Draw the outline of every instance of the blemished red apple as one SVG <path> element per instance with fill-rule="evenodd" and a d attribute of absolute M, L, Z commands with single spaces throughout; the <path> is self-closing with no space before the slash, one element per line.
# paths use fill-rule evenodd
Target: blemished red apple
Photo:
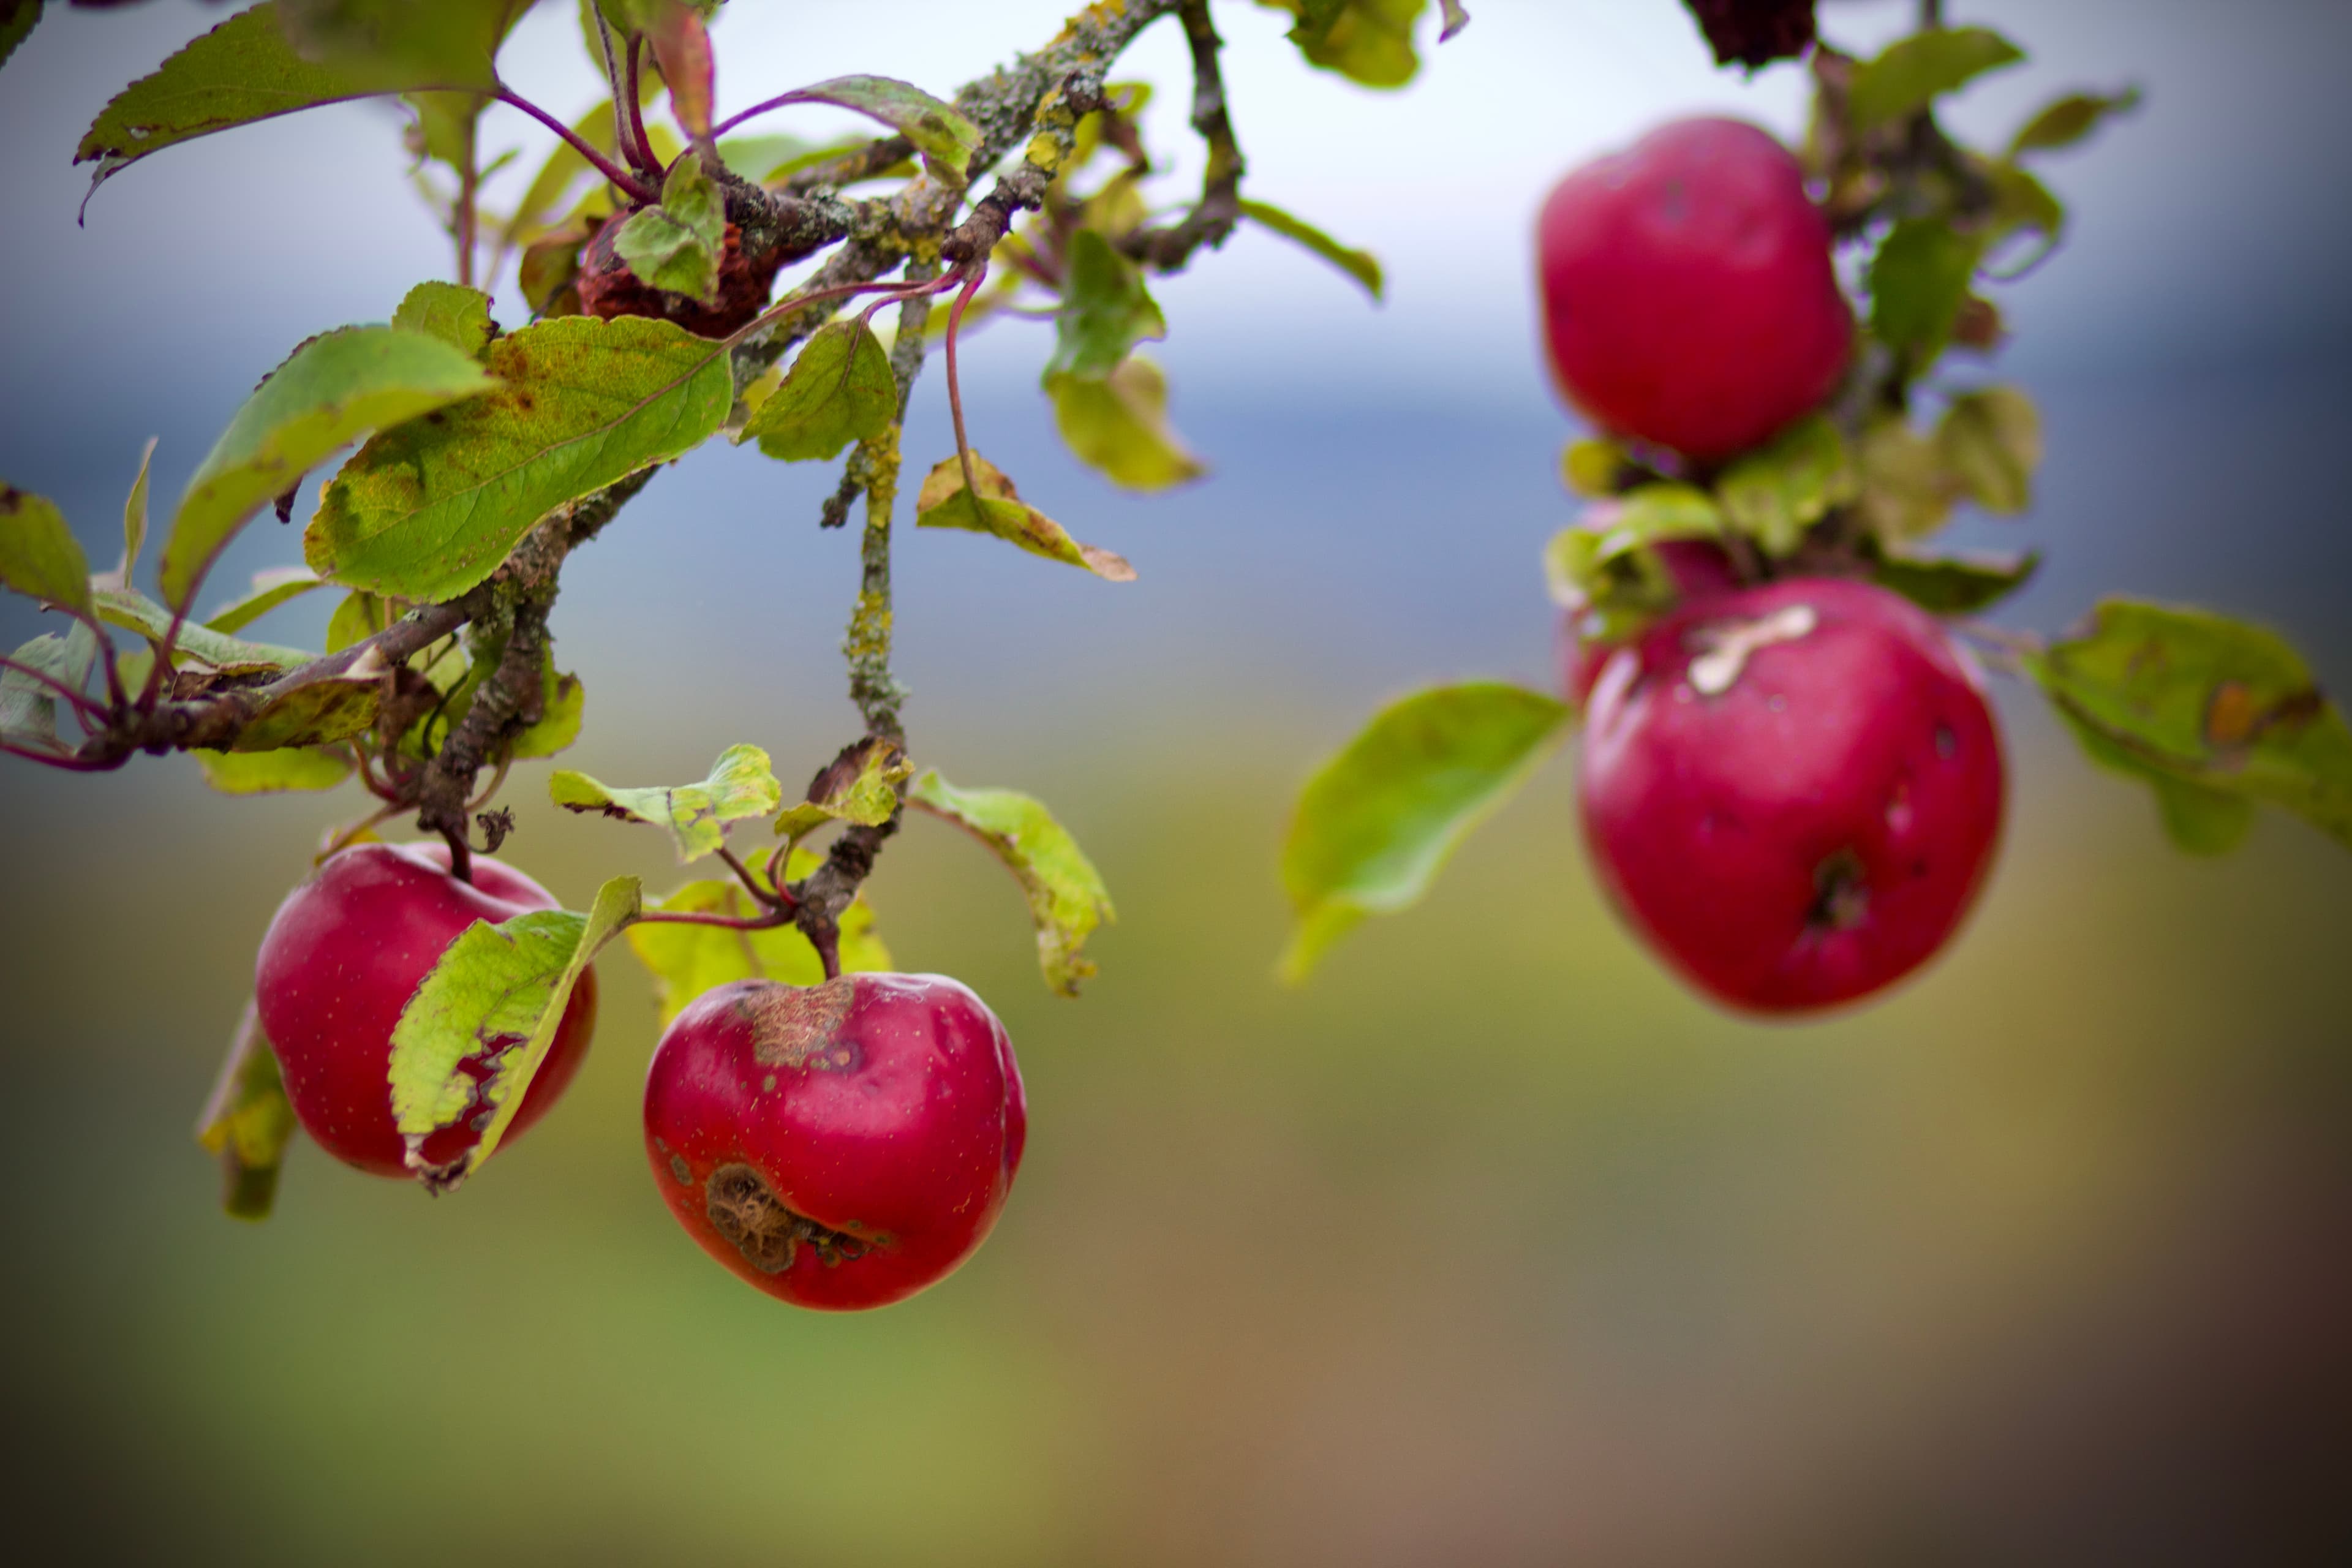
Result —
<path fill-rule="evenodd" d="M 754 980 L 714 988 L 687 1005 L 666 1032 L 650 1064 L 643 1115 L 647 1154 L 657 1184 L 677 1220 L 709 1256 L 765 1293 L 803 1307 L 840 1311 L 888 1305 L 931 1285 L 961 1265 L 989 1234 L 1008 1196 L 1026 1140 L 1025 1094 L 1009 1039 L 996 1016 L 966 986 L 940 975 L 859 973 L 805 988 Z"/>
<path fill-rule="evenodd" d="M 1901 597 L 1863 582 L 1791 579 L 1688 602 L 1609 658 L 1592 690 L 1578 766 L 1582 829 L 1606 889 L 1649 945 L 1701 990 L 1731 1007 L 1761 1014 L 1796 1014 L 1832 1006 L 1875 993 L 1916 970 L 1949 941 L 1985 883 L 2002 821 L 2005 783 L 2000 736 L 1970 662 L 1933 619 Z"/>
<path fill-rule="evenodd" d="M 257 1016 L 280 1065 L 289 1099 L 304 1131 L 328 1152 L 360 1170 L 384 1176 L 413 1177 L 393 1113 L 388 1076 L 392 1032 L 412 995 L 451 942 L 477 920 L 497 924 L 528 912 L 560 907 L 535 880 L 494 859 L 475 856 L 470 886 L 451 875 L 446 844 L 364 844 L 337 853 L 285 899 L 260 945 L 255 979 Z M 550 1048 L 501 1143 L 502 1149 L 531 1127 L 560 1098 L 589 1047 L 597 1010 L 593 969 L 580 976 Z M 461 1158 L 480 1135 L 469 1119 L 428 1136 L 420 1153 L 430 1165 L 446 1165 Z M 491 1061 L 476 1057 L 464 1068 L 478 1079 L 488 1076 Z"/>
<path fill-rule="evenodd" d="M 1829 398 L 1842 378 L 1852 348 L 1853 314 L 1832 270 L 1831 230 L 1809 198 L 1797 161 L 1766 132 L 1735 120 L 1699 117 L 1668 123 L 1624 151 L 1572 172 L 1551 191 L 1538 219 L 1538 260 L 1548 346 L 1553 369 L 1570 400 L 1610 433 L 1711 463 L 1756 447 Z"/>

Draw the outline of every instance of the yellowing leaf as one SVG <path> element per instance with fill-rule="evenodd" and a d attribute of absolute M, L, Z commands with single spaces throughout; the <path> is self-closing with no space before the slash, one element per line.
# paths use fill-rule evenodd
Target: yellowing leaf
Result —
<path fill-rule="evenodd" d="M 886 739 L 869 736 L 848 746 L 813 781 L 805 799 L 785 808 L 774 824 L 777 834 L 798 838 L 833 820 L 876 826 L 888 820 L 899 808 L 898 784 L 912 773 L 912 765 L 900 747 Z"/>
<path fill-rule="evenodd" d="M 412 996 L 394 1031 L 388 1075 L 396 1125 L 407 1143 L 408 1163 L 429 1187 L 453 1188 L 490 1157 L 502 1139 L 553 1040 L 573 988 L 599 950 L 640 914 L 642 888 L 636 878 L 620 877 L 605 882 L 586 916 L 566 910 L 533 911 L 494 926 L 477 921 L 448 947 Z M 421 1147 L 435 1131 L 474 1120 L 485 1104 L 490 1112 L 478 1139 L 454 1170 L 425 1165 Z M 478 1082 L 461 1064 L 488 1058 L 493 1065 L 489 1078 Z"/>
<path fill-rule="evenodd" d="M 1087 936 L 1117 918 L 1099 874 L 1067 832 L 1036 799 L 1012 790 L 953 787 L 935 770 L 928 770 L 908 789 L 907 803 L 962 827 L 992 850 L 1013 874 L 1023 889 L 1036 932 L 1041 967 L 1049 986 L 1063 995 L 1075 996 L 1080 982 L 1096 972 L 1096 965 L 1082 953 Z"/>
<path fill-rule="evenodd" d="M 1071 374 L 1050 375 L 1046 384 L 1054 402 L 1057 428 L 1074 454 L 1124 488 L 1143 490 L 1163 489 L 1200 477 L 1207 470 L 1177 437 L 1166 420 L 1167 384 L 1158 365 L 1138 354 L 1131 354 L 1107 377 L 1098 381 Z"/>
<path fill-rule="evenodd" d="M 312 747 L 296 747 L 259 752 L 193 750 L 206 784 L 216 792 L 236 795 L 320 791 L 335 787 L 352 775 L 355 765 L 346 752 Z"/>
<path fill-rule="evenodd" d="M 723 823 L 767 815 L 776 809 L 783 792 L 772 773 L 767 753 L 758 747 L 738 744 L 720 753 L 707 779 L 689 785 L 617 789 L 571 770 L 557 770 L 550 778 L 550 793 L 554 804 L 576 812 L 598 811 L 619 819 L 664 826 L 672 833 L 684 863 L 716 851 L 723 842 Z"/>
<path fill-rule="evenodd" d="M 1347 274 L 1367 290 L 1376 303 L 1385 296 L 1383 272 L 1378 258 L 1366 250 L 1347 247 L 1325 232 L 1269 204 L 1244 199 L 1238 204 L 1243 216 L 1310 251 Z"/>
<path fill-rule="evenodd" d="M 197 1139 L 203 1147 L 221 1157 L 224 1170 L 224 1208 L 234 1217 L 258 1221 L 270 1214 L 285 1151 L 297 1125 L 270 1043 L 261 1030 L 255 1004 L 248 1001 L 198 1123 Z"/>
<path fill-rule="evenodd" d="M 54 502 L 0 482 L 0 583 L 20 594 L 74 611 L 86 611 L 90 604 L 91 590 L 87 558 Z"/>
<path fill-rule="evenodd" d="M 657 1026 L 665 1030 L 687 1004 L 718 985 L 761 978 L 795 985 L 814 985 L 824 980 L 822 961 L 805 937 L 791 924 L 747 931 L 699 924 L 642 921 L 627 929 L 629 946 L 652 976 L 659 1015 Z M 862 892 L 839 916 L 838 963 L 845 973 L 889 971 L 896 966 L 876 931 L 876 914 Z M 648 910 L 713 914 L 739 920 L 763 913 L 740 882 L 730 879 L 695 881 L 648 905 Z M 795 850 L 788 860 L 787 879 L 804 878 L 822 862 L 807 850 Z"/>
<path fill-rule="evenodd" d="M 980 489 L 977 498 L 966 490 L 961 461 L 952 457 L 933 467 L 917 498 L 918 527 L 948 528 L 988 533 L 1008 540 L 1033 553 L 1081 567 L 1110 581 L 1133 581 L 1136 573 L 1123 558 L 1110 552 L 1076 542 L 1059 524 L 1021 500 L 1011 479 L 976 453 L 971 454 L 972 473 Z"/>
<path fill-rule="evenodd" d="M 484 581 L 540 518 L 640 468 L 680 456 L 717 431 L 733 400 L 724 348 L 661 319 L 570 317 L 542 321 L 499 338 L 489 346 L 488 368 L 501 384 L 460 406 L 382 432 L 364 446 L 327 486 L 305 536 L 305 557 L 320 574 L 339 583 L 417 602 L 446 601 Z"/>

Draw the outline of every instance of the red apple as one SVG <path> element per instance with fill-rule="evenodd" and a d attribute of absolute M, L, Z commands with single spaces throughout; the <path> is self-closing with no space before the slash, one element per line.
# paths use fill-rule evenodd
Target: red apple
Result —
<path fill-rule="evenodd" d="M 304 1130 L 328 1152 L 364 1172 L 385 1176 L 412 1176 L 392 1110 L 388 1075 L 392 1032 L 411 996 L 450 943 L 477 920 L 497 924 L 527 912 L 558 908 L 556 900 L 534 880 L 496 860 L 475 857 L 470 886 L 450 875 L 446 844 L 360 845 L 333 856 L 283 901 L 260 946 L 256 976 L 257 1016 L 280 1065 L 289 1098 Z M 597 1007 L 593 969 L 581 975 L 545 1059 L 504 1139 L 509 1144 L 538 1121 L 563 1092 L 589 1047 Z M 477 1142 L 479 1129 L 462 1123 L 432 1134 L 421 1152 L 429 1164 L 453 1163 Z M 486 1054 L 463 1064 L 479 1080 L 493 1066 Z"/>
<path fill-rule="evenodd" d="M 690 1003 L 666 1031 L 650 1065 L 643 1118 L 649 1162 L 671 1213 L 705 1251 L 754 1287 L 797 1306 L 854 1310 L 901 1300 L 952 1272 L 988 1236 L 1008 1195 L 1026 1140 L 1025 1094 L 1003 1026 L 971 990 L 939 975 L 859 973 L 806 988 L 757 981 L 716 987 Z"/>
<path fill-rule="evenodd" d="M 1686 603 L 1609 658 L 1592 691 L 1578 769 L 1583 832 L 1609 893 L 1652 945 L 1703 991 L 1737 1008 L 1778 1015 L 1822 1008 L 1872 994 L 1917 969 L 1951 937 L 1985 881 L 2002 817 L 2004 784 L 2000 737 L 1969 662 L 1933 619 L 1898 595 L 1857 581 L 1797 578 Z"/>
<path fill-rule="evenodd" d="M 1753 447 L 1823 402 L 1836 387 L 1850 356 L 1853 316 L 1832 268 L 1830 228 L 1807 196 L 1797 161 L 1763 130 L 1733 120 L 1704 118 L 1673 121 L 1626 151 L 1580 168 L 1556 185 L 1539 214 L 1538 268 L 1551 365 L 1570 399 L 1609 432 L 1708 462 Z"/>

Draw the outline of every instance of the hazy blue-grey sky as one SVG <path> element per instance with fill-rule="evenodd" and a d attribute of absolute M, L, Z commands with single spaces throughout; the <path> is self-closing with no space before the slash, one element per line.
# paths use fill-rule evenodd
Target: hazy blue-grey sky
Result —
<path fill-rule="evenodd" d="M 1552 464 L 1569 426 L 1534 351 L 1527 228 L 1545 186 L 1568 167 L 1678 112 L 1733 111 L 1793 134 L 1803 109 L 1801 71 L 1719 72 L 1672 0 L 1484 0 L 1406 92 L 1378 94 L 1301 68 L 1276 11 L 1221 3 L 1232 98 L 1255 192 L 1382 256 L 1391 285 L 1383 309 L 1302 253 L 1252 230 L 1157 289 L 1170 318 L 1175 416 L 1216 470 L 1207 482 L 1166 498 L 1124 497 L 1059 453 L 1034 384 L 1048 331 L 1009 322 L 980 333 L 969 359 L 975 439 L 1076 533 L 1129 554 L 1143 579 L 1118 589 L 971 538 L 919 536 L 902 552 L 912 679 L 933 693 L 992 691 L 1019 706 L 1044 650 L 1074 639 L 1092 651 L 1060 686 L 1230 669 L 1238 691 L 1375 689 L 1470 668 L 1541 679 L 1549 630 L 1532 563 L 1542 539 L 1570 514 Z M 1962 132 L 1994 141 L 2060 90 L 2139 83 L 2146 106 L 2047 170 L 2074 212 L 2067 247 L 2001 298 L 2020 337 L 1998 372 L 2024 377 L 2051 410 L 2051 459 L 2041 510 L 2028 526 L 1971 524 L 1972 542 L 2042 542 L 2053 563 L 2016 614 L 2054 626 L 2107 585 L 2216 601 L 2282 621 L 2334 660 L 2347 556 L 2334 461 L 2346 411 L 2352 100 L 2335 79 L 2352 46 L 2352 5 L 2273 0 L 2221 6 L 2189 0 L 1953 0 L 1949 19 L 2004 26 L 2035 58 L 1971 87 L 1948 110 Z M 394 111 L 370 104 L 323 109 L 169 150 L 118 176 L 73 224 L 85 181 L 70 148 L 104 99 L 223 13 L 183 0 L 121 11 L 51 10 L 0 78 L 0 189 L 10 243 L 0 474 L 58 498 L 102 557 L 142 440 L 158 433 L 157 496 L 171 499 L 239 398 L 296 341 L 331 324 L 385 317 L 409 283 L 447 272 L 446 244 L 409 198 Z M 811 527 L 825 474 L 710 451 L 667 475 L 574 570 L 557 628 L 587 625 L 651 577 L 667 580 L 677 642 L 609 659 L 608 682 L 683 679 L 747 634 L 781 689 L 830 696 L 851 551 Z M 894 73 L 941 92 L 1057 27 L 1061 0 L 864 0 L 856 6 L 734 0 L 719 22 L 722 109 L 843 71 Z M 595 94 L 568 4 L 541 5 L 503 61 L 517 86 L 569 116 Z M 1185 58 L 1173 29 L 1154 29 L 1120 69 L 1161 84 L 1150 132 L 1172 168 L 1162 200 L 1179 201 L 1197 162 L 1182 118 Z M 1826 4 L 1825 36 L 1866 49 L 1905 25 L 1906 5 Z M 299 542 L 265 522 L 223 563 L 219 597 L 254 568 L 299 559 Z M 949 447 L 936 367 L 919 388 L 909 456 L 926 463 Z M 490 131 L 538 157 L 549 138 L 503 110 Z M 844 121 L 812 110 L 775 127 L 822 135 Z M 277 636 L 295 640 L 323 608 L 295 608 Z"/>

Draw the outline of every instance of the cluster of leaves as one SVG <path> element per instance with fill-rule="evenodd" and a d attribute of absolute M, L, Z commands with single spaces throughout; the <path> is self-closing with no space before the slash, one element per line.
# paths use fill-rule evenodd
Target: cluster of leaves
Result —
<path fill-rule="evenodd" d="M 2005 336 L 2000 310 L 1979 289 L 2040 263 L 2063 233 L 2064 208 L 2028 166 L 2036 156 L 2073 145 L 2137 102 L 2137 92 L 2067 94 L 2031 116 L 1997 155 L 1958 145 L 1936 121 L 1937 100 L 2025 56 L 1990 28 L 1922 30 L 1864 61 L 1818 45 L 1810 56 L 1817 98 L 1803 159 L 1833 232 L 1864 249 L 1864 329 L 1847 383 L 1830 405 L 1727 463 L 1707 467 L 1600 437 L 1573 442 L 1563 456 L 1564 482 L 1587 506 L 1545 549 L 1546 577 L 1573 635 L 1594 646 L 1623 642 L 1676 600 L 1678 589 L 1656 546 L 1693 539 L 1720 546 L 1747 575 L 1864 575 L 1942 616 L 1974 616 L 2025 584 L 2039 556 L 1943 554 L 1923 547 L 1964 501 L 1999 518 L 2028 511 L 2043 441 L 2036 408 L 2022 390 L 1947 367 L 1954 355 L 1988 355 Z M 2352 844 L 2352 732 L 2291 649 L 2268 631 L 2207 613 L 2119 600 L 2104 602 L 2079 630 L 2049 644 L 2001 635 L 1993 658 L 2035 680 L 2096 762 L 2150 784 L 2173 842 L 2195 853 L 2224 850 L 2244 837 L 2257 801 L 2280 805 Z M 1420 691 L 1386 709 L 1310 780 L 1300 796 L 1283 864 L 1297 926 L 1282 971 L 1296 979 L 1365 913 L 1391 912 L 1419 899 L 1456 843 L 1576 727 L 1571 703 L 1506 684 L 1477 682 Z"/>

